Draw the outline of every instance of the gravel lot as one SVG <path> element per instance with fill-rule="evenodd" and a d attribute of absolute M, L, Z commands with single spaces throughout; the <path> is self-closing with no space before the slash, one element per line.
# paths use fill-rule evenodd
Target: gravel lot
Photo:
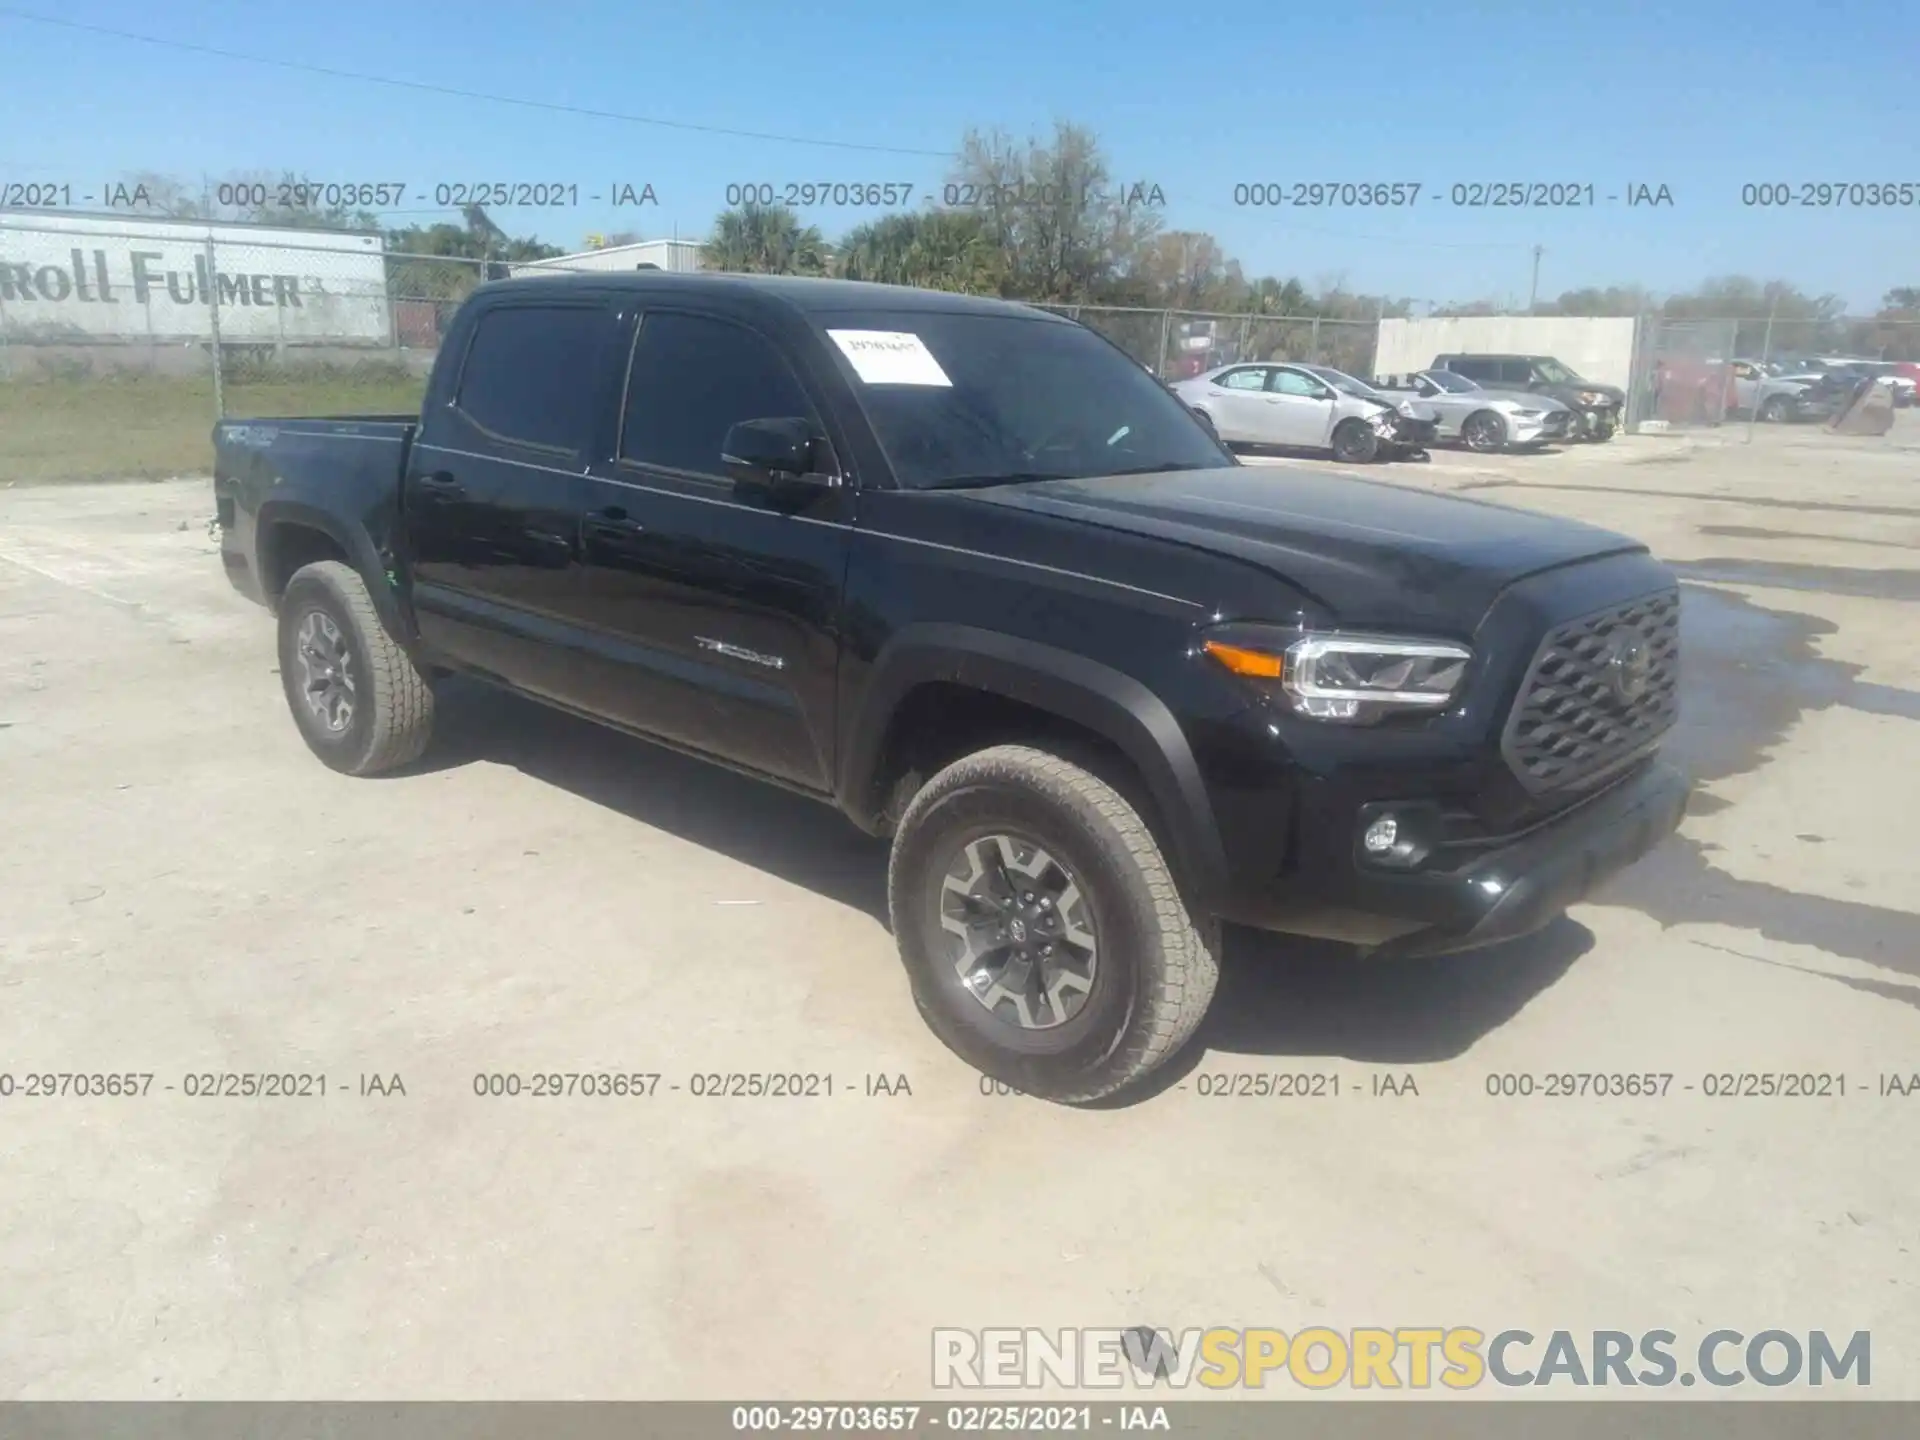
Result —
<path fill-rule="evenodd" d="M 1380 474 L 1598 522 L 1643 537 L 1687 579 L 1687 714 L 1676 748 L 1705 784 L 1681 835 L 1545 934 L 1483 955 L 1387 966 L 1235 935 L 1214 1017 L 1158 1094 L 1094 1113 L 990 1094 L 921 1027 L 884 929 L 883 850 L 822 808 L 500 696 L 453 705 L 431 767 L 400 779 L 352 781 L 310 759 L 282 706 L 268 617 L 229 591 L 206 531 L 207 482 L 0 489 L 0 1072 L 151 1073 L 138 1098 L 0 1098 L 0 1392 L 13 1399 L 925 1397 L 933 1326 L 1475 1325 L 1485 1329 L 1872 1330 L 1875 1397 L 1920 1397 L 1920 1299 L 1914 1290 L 1920 1099 L 1879 1094 L 1883 1076 L 1920 1073 L 1920 644 L 1920 412 L 1880 441 L 1743 429 L 1492 461 L 1452 453 Z M 1489 1077 L 1569 1071 L 1670 1073 L 1662 1098 L 1493 1098 Z M 480 1097 L 476 1074 L 657 1072 L 650 1098 Z M 1845 1098 L 1708 1098 L 1708 1075 L 1816 1071 L 1845 1077 Z M 324 1098 L 190 1098 L 191 1077 L 217 1071 L 325 1076 Z M 738 1071 L 831 1075 L 831 1098 L 710 1098 L 695 1076 Z M 1338 1073 L 1339 1097 L 1281 1100 L 1209 1093 L 1235 1073 Z M 1411 1077 L 1418 1093 L 1376 1095 L 1376 1076 Z"/>

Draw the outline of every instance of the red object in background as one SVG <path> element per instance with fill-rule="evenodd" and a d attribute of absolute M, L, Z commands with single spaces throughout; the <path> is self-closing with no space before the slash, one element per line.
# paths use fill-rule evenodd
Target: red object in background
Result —
<path fill-rule="evenodd" d="M 404 348 L 431 350 L 437 348 L 439 341 L 439 305 L 434 301 L 400 300 L 394 302 L 394 323 L 397 343 Z"/>

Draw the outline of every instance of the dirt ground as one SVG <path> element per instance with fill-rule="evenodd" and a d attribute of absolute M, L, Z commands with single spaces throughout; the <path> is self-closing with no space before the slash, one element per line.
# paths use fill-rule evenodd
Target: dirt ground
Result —
<path fill-rule="evenodd" d="M 1685 578 L 1686 715 L 1674 748 L 1704 785 L 1682 834 L 1544 934 L 1478 956 L 1381 965 L 1236 934 L 1213 1017 L 1158 1093 L 1100 1112 L 992 1095 L 921 1026 L 883 924 L 883 851 L 825 809 L 502 697 L 453 705 L 432 765 L 400 779 L 352 781 L 310 759 L 283 708 L 268 617 L 229 591 L 207 532 L 207 481 L 0 489 L 0 1091 L 0 1393 L 12 1399 L 925 1397 L 934 1326 L 1435 1326 L 1872 1332 L 1874 1397 L 1920 1397 L 1914 1194 L 1920 1175 L 1920 1098 L 1883 1094 L 1884 1076 L 1920 1073 L 1920 626 L 1920 413 L 1880 441 L 1744 429 L 1497 460 L 1451 454 L 1378 474 L 1606 524 L 1644 538 Z M 555 1099 L 477 1095 L 475 1077 L 552 1072 L 658 1074 L 652 1095 Z M 1634 1071 L 1673 1077 L 1657 1098 L 1494 1097 L 1501 1075 Z M 197 1076 L 245 1072 L 324 1077 L 327 1093 L 285 1099 L 195 1095 Z M 731 1071 L 831 1076 L 833 1093 L 798 1099 L 698 1094 Z M 30 1098 L 31 1074 L 151 1074 L 136 1096 Z M 1740 1073 L 1842 1076 L 1844 1097 L 1709 1095 Z M 1337 1098 L 1241 1097 L 1220 1076 L 1338 1074 Z"/>

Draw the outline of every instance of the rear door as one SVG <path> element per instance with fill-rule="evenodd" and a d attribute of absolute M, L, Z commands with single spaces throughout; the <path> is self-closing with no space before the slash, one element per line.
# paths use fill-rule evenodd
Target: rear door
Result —
<path fill-rule="evenodd" d="M 1500 369 L 1498 361 L 1487 357 L 1473 356 L 1458 356 L 1447 360 L 1444 367 L 1453 373 L 1461 375 L 1487 388 L 1497 388 L 1500 383 Z"/>
<path fill-rule="evenodd" d="M 456 380 L 425 417 L 403 481 L 402 512 L 409 552 L 413 603 L 422 639 L 440 658 L 539 694 L 566 699 L 568 664 L 558 639 L 576 600 L 584 465 L 595 431 L 609 423 L 617 388 L 613 380 L 616 321 L 611 309 L 595 300 L 573 303 L 513 301 L 487 307 L 472 327 Z"/>
<path fill-rule="evenodd" d="M 1214 414 L 1216 429 L 1223 439 L 1246 442 L 1256 442 L 1263 438 L 1262 431 L 1268 420 L 1264 397 L 1269 367 L 1257 365 L 1236 366 L 1216 377 L 1208 387 L 1206 405 Z"/>
<path fill-rule="evenodd" d="M 775 341 L 747 322 L 691 309 L 649 308 L 637 316 L 618 437 L 586 483 L 580 623 L 593 637 L 587 668 L 586 707 L 633 728 L 815 791 L 830 789 L 840 597 L 849 545 L 852 493 L 828 488 L 798 510 L 736 485 L 722 463 L 722 442 L 733 424 L 751 419 L 804 418 L 820 438 L 816 468 L 836 467 L 821 420 L 825 407 Z"/>

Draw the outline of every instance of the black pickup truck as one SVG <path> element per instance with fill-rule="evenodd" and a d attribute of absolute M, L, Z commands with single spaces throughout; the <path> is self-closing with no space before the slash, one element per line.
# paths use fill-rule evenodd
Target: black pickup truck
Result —
<path fill-rule="evenodd" d="M 217 520 L 231 582 L 276 612 L 285 696 L 308 746 L 332 768 L 357 776 L 407 765 L 427 747 L 439 676 L 470 675 L 818 798 L 890 843 L 891 924 L 923 1016 L 960 1056 L 1021 1090 L 1076 1104 L 1118 1092 L 1169 1058 L 1194 1034 L 1215 988 L 1222 921 L 1349 942 L 1365 952 L 1416 956 L 1468 949 L 1536 930 L 1678 826 L 1688 783 L 1655 755 L 1677 712 L 1679 599 L 1673 575 L 1630 538 L 1559 519 L 1316 469 L 1243 466 L 1149 373 L 1087 327 L 1016 304 L 884 286 L 789 278 L 638 274 L 511 280 L 482 286 L 451 324 L 418 416 L 223 422 L 215 431 Z"/>

